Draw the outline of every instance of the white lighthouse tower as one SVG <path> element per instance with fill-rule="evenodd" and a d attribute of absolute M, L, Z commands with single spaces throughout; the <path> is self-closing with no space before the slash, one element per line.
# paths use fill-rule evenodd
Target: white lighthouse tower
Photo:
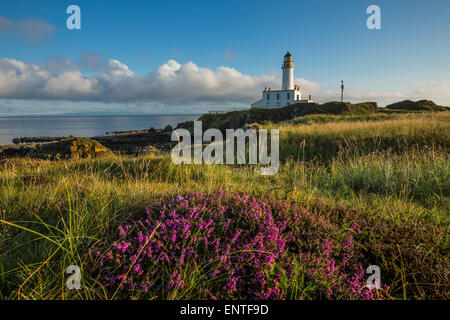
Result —
<path fill-rule="evenodd" d="M 289 51 L 288 51 L 284 57 L 284 62 L 282 65 L 282 90 L 294 90 L 294 68 L 292 56 Z"/>
<path fill-rule="evenodd" d="M 292 56 L 289 51 L 285 54 L 282 66 L 282 83 L 281 90 L 272 90 L 266 87 L 262 93 L 262 99 L 252 104 L 251 107 L 268 108 L 276 108 L 288 106 L 292 104 L 305 103 L 313 103 L 313 101 L 310 94 L 308 99 L 304 100 L 303 101 L 301 97 L 302 93 L 298 85 L 294 85 L 294 68 Z"/>

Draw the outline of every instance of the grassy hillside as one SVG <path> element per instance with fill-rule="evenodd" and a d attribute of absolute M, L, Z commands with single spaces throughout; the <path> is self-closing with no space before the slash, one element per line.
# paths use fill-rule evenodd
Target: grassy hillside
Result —
<path fill-rule="evenodd" d="M 420 100 L 415 102 L 410 100 L 405 100 L 395 103 L 391 104 L 387 106 L 386 105 L 386 109 L 402 110 L 417 111 L 443 111 L 448 110 L 448 108 L 443 106 L 436 105 L 433 101 L 425 100 Z"/>
<path fill-rule="evenodd" d="M 112 155 L 97 159 L 47 160 L 20 158 L 2 160 L 0 170 L 0 297 L 4 299 L 137 299 L 160 298 L 166 299 L 257 298 L 320 299 L 448 299 L 450 286 L 449 271 L 449 253 L 450 169 L 449 152 L 450 112 L 424 114 L 347 113 L 338 115 L 310 115 L 283 122 L 281 117 L 263 126 L 280 129 L 280 153 L 282 160 L 280 172 L 273 176 L 260 176 L 255 166 L 203 165 L 174 165 L 168 154 L 132 157 Z M 376 292 L 364 289 L 364 269 L 373 263 L 381 267 L 383 288 Z M 72 264 L 80 266 L 83 275 L 81 291 L 69 291 L 65 286 L 65 269 Z M 152 251 L 141 255 L 141 249 L 147 248 L 143 241 L 152 244 Z M 134 257 L 140 258 L 137 266 Z"/>
<path fill-rule="evenodd" d="M 229 112 L 222 114 L 204 114 L 199 118 L 203 123 L 203 128 L 217 128 L 223 130 L 230 128 L 241 128 L 246 124 L 270 122 L 277 123 L 294 119 L 304 119 L 311 115 L 319 115 L 332 121 L 336 119 L 335 115 L 350 117 L 358 116 L 375 117 L 396 114 L 409 113 L 417 111 L 445 111 L 449 108 L 435 105 L 432 101 L 423 100 L 418 102 L 404 101 L 393 104 L 385 108 L 378 107 L 376 102 L 367 102 L 355 104 L 347 102 L 339 102 L 335 101 L 322 104 L 310 103 L 300 103 L 278 108 L 252 108 L 248 110 L 236 111 Z M 189 127 L 189 124 L 184 125 Z"/>
<path fill-rule="evenodd" d="M 234 111 L 223 114 L 204 114 L 198 119 L 202 121 L 205 128 L 218 128 L 222 130 L 229 128 L 239 128 L 246 124 L 255 123 L 261 123 L 265 121 L 279 122 L 289 120 L 299 116 L 311 114 L 365 114 L 374 112 L 378 109 L 376 103 L 363 103 L 354 105 L 347 102 L 331 102 L 320 105 L 315 103 L 301 103 L 279 108 L 253 108 L 248 110 L 238 111 Z"/>
<path fill-rule="evenodd" d="M 395 154 L 401 154 L 413 150 L 419 151 L 431 148 L 435 150 L 448 151 L 450 147 L 450 112 L 443 113 L 390 115 L 381 114 L 358 116 L 315 116 L 301 117 L 285 123 L 267 123 L 266 127 L 280 129 L 280 156 L 284 159 L 292 157 L 306 161 L 316 160 L 321 162 L 344 158 L 369 155 L 374 153 Z M 299 125 L 306 122 L 311 124 L 305 125 Z"/>

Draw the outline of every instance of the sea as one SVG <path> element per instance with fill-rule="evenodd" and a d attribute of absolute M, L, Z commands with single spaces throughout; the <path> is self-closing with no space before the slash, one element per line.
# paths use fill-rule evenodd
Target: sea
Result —
<path fill-rule="evenodd" d="M 124 116 L 47 116 L 25 117 L 10 117 L 0 118 L 0 145 L 12 144 L 12 138 L 47 136 L 51 137 L 64 136 L 87 137 L 102 136 L 115 131 L 140 130 L 153 128 L 163 128 L 170 124 L 173 127 L 182 122 L 199 119 L 200 115 L 142 115 Z"/>

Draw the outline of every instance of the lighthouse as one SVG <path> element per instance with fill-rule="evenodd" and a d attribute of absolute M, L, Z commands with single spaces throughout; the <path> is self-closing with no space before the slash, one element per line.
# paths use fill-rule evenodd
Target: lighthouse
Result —
<path fill-rule="evenodd" d="M 301 100 L 301 95 L 302 93 L 299 86 L 294 84 L 294 70 L 293 57 L 289 51 L 285 54 L 282 66 L 282 79 L 281 90 L 271 90 L 271 88 L 264 88 L 262 95 L 262 99 L 252 104 L 251 107 L 266 108 L 274 108 L 283 107 L 287 106 L 291 104 L 304 103 L 311 103 L 315 102 L 311 99 L 311 95 L 307 100 Z"/>
<path fill-rule="evenodd" d="M 285 54 L 284 59 L 284 61 L 282 65 L 282 90 L 294 90 L 294 68 L 292 56 L 289 51 Z"/>

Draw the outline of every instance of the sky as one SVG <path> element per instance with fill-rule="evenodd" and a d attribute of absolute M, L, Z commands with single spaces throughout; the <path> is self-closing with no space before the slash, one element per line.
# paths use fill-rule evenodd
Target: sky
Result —
<path fill-rule="evenodd" d="M 442 105 L 450 106 L 450 0 L 423 0 L 268 1 L 239 0 L 139 1 L 74 0 L 8 1 L 0 0 L 0 116 L 71 114 L 161 114 L 202 113 L 207 111 L 249 107 L 251 103 L 259 100 L 264 87 L 279 89 L 281 85 L 281 62 L 287 50 L 293 54 L 295 79 L 305 98 L 310 94 L 319 103 L 340 99 L 339 82 L 345 80 L 345 100 L 353 102 L 376 101 L 380 106 L 406 99 L 416 100 L 428 99 Z M 68 5 L 77 4 L 81 10 L 81 30 L 69 30 L 66 25 Z M 365 10 L 371 5 L 379 5 L 381 12 L 381 30 L 371 30 L 365 25 L 369 15 Z"/>

